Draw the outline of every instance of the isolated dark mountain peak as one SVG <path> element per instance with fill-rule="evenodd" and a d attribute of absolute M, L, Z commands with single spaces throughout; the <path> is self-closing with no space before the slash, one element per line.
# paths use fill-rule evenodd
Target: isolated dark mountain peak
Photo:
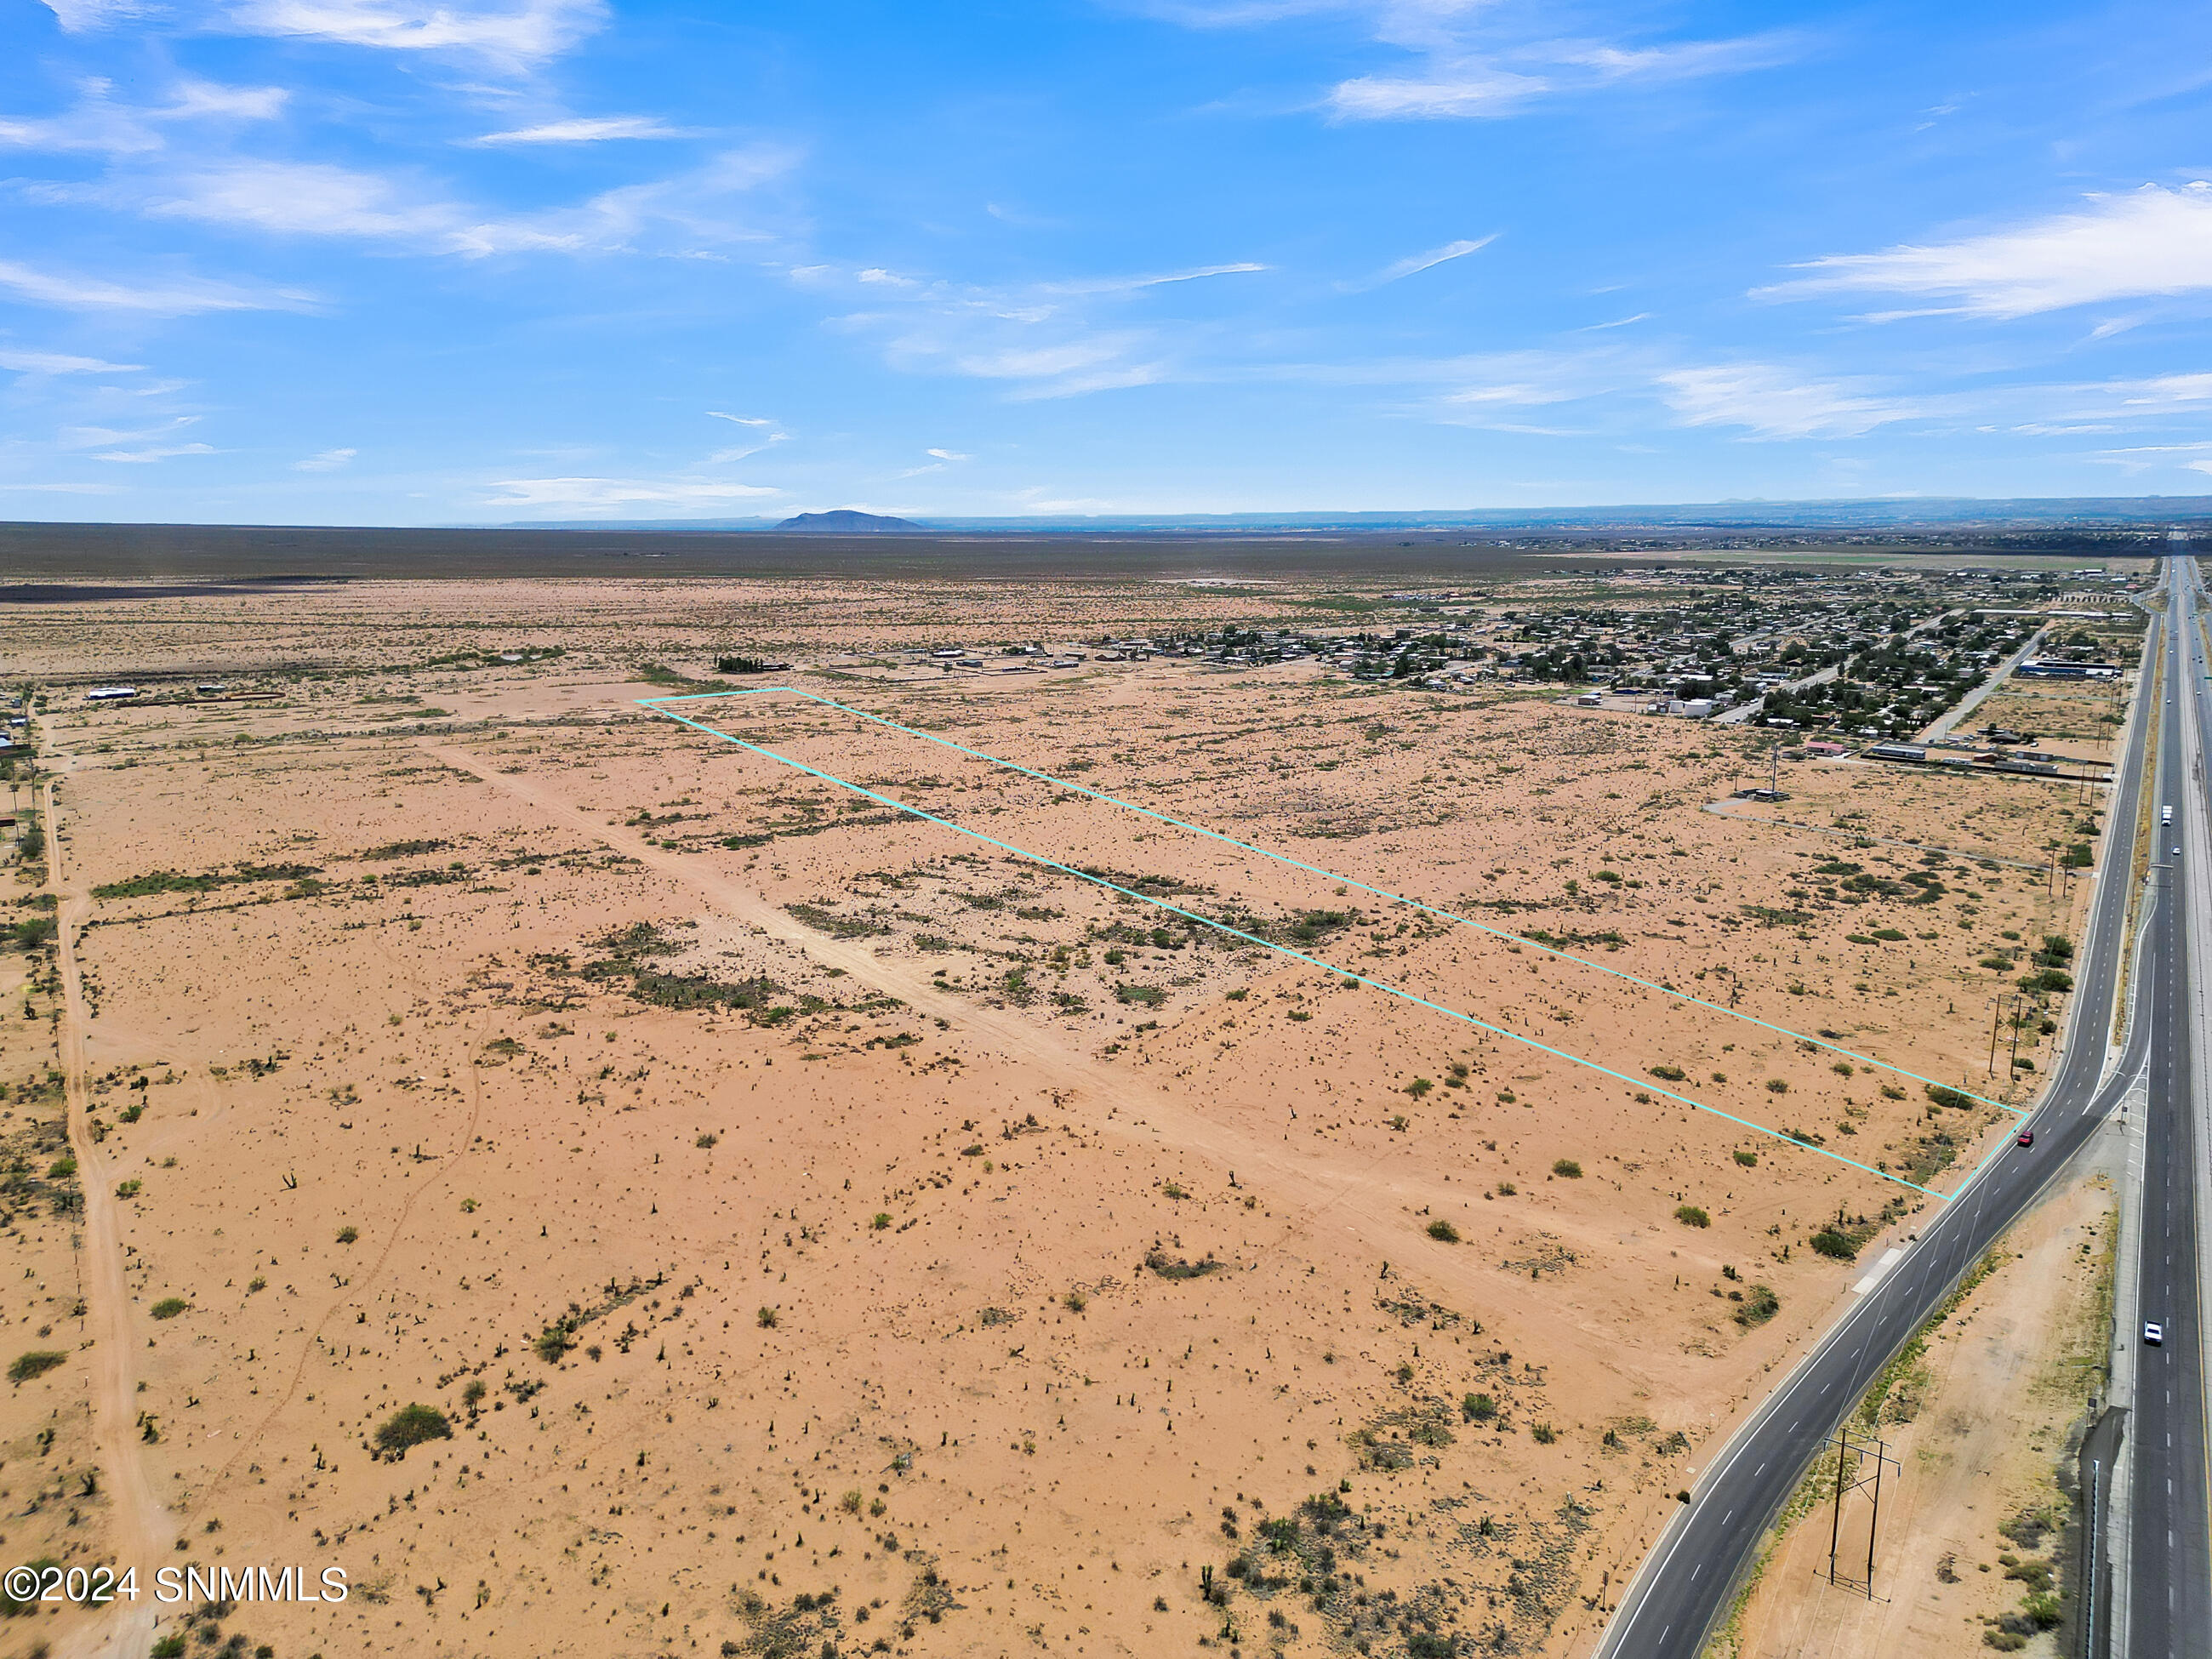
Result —
<path fill-rule="evenodd" d="M 901 518 L 874 514 L 849 508 L 800 514 L 774 526 L 778 532 L 869 533 L 904 532 L 920 531 L 921 526 Z"/>

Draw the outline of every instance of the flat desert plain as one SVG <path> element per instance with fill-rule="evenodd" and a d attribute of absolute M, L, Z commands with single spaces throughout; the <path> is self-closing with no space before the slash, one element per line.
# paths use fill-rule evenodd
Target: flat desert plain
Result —
<path fill-rule="evenodd" d="M 59 1355 L 0 1396 L 8 1559 L 345 1571 L 343 1603 L 239 1601 L 197 1629 L 277 1655 L 1334 1652 L 1580 1652 L 1708 1450 L 1847 1300 L 1863 1267 L 2007 1133 L 2068 1013 L 2056 991 L 2000 1006 L 2087 896 L 2050 869 L 2051 849 L 2100 838 L 2078 787 L 1784 759 L 1784 803 L 1716 805 L 1777 763 L 1752 732 L 1573 708 L 1510 686 L 1447 694 L 1355 683 L 1304 663 L 1235 673 L 1165 659 L 1012 675 L 910 669 L 886 650 L 1001 633 L 1060 640 L 1281 616 L 1292 595 L 1136 583 L 991 587 L 939 583 L 394 583 L 45 606 L 4 624 L 12 677 L 52 685 L 40 726 L 55 863 L 16 875 L 25 898 L 52 872 L 70 947 L 6 1013 L 12 1351 Z M 0 1627 L 13 1651 L 137 1652 L 198 1607 L 41 1613 Z M 702 690 L 723 649 L 791 658 L 776 691 L 678 705 L 704 732 L 638 703 Z M 268 701 L 83 703 L 82 678 L 195 675 Z"/>

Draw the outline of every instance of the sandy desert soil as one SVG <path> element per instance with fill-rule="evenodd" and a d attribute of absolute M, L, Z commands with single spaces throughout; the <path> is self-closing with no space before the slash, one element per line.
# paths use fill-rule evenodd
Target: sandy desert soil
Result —
<path fill-rule="evenodd" d="M 1075 638 L 1255 611 L 1251 595 L 1109 585 L 1020 594 L 828 586 L 502 583 L 53 609 L 8 640 L 21 668 L 198 665 L 274 702 L 93 708 L 57 692 L 50 730 L 69 879 L 86 893 L 83 1203 L 112 1217 L 128 1288 L 130 1449 L 155 1498 L 118 1516 L 111 1478 L 64 1522 L 11 1521 L 9 1542 L 89 1563 L 135 1526 L 161 1526 L 169 1564 L 343 1565 L 356 1588 L 342 1607 L 241 1605 L 221 1626 L 282 1653 L 1145 1652 L 1196 1644 L 1400 1654 L 1454 1634 L 1508 1653 L 1578 1651 L 1711 1442 L 1836 1310 L 1860 1270 L 1808 1246 L 1825 1228 L 1870 1251 L 1932 1202 L 1878 1169 L 1948 1190 L 2010 1118 L 1990 1104 L 1938 1105 L 1919 1080 L 2022 1098 L 1988 1072 L 1990 1009 L 2084 896 L 1980 854 L 2080 837 L 2081 803 L 2036 782 L 1790 763 L 1790 811 L 1839 838 L 1705 811 L 1765 759 L 1754 740 L 1500 691 L 1449 696 L 1352 684 L 1297 665 L 1233 676 L 1164 662 L 915 682 L 827 666 L 884 644 L 973 636 L 1018 606 L 1028 635 Z M 797 684 L 1060 779 L 1040 782 L 787 695 L 723 705 L 725 729 L 1068 868 L 1051 869 L 644 713 L 644 662 L 692 672 L 774 617 Z M 97 1322 L 52 1336 L 73 1358 L 7 1397 L 3 1455 L 47 1487 L 93 1454 L 89 1425 L 39 1456 L 36 1435 L 92 1398 Z M 72 1261 L 52 1194 L 36 1194 L 10 1236 L 43 1296 Z M 380 1456 L 376 1432 L 410 1403 L 436 1408 L 451 1434 Z M 38 1079 L 46 1003 L 0 1028 L 15 1074 Z M 1303 870 L 1078 793 L 1072 783 L 1297 858 Z M 92 1652 L 106 1627 L 52 1616 L 38 1636 Z M 42 1085 L 14 1121 L 52 1139 L 59 1097 Z"/>
<path fill-rule="evenodd" d="M 1999 1243 L 1997 1263 L 1927 1336 L 1921 1353 L 1895 1369 L 1887 1390 L 1857 1426 L 1884 1439 L 1900 1475 L 1885 1489 L 1875 1556 L 1875 1598 L 1826 1580 L 1830 1533 L 1841 1530 L 1844 1574 L 1863 1576 L 1871 1504 L 1850 1502 L 1838 1528 L 1825 1502 L 1818 1503 L 1776 1552 L 1741 1620 L 1741 1659 L 1934 1659 L 1986 1648 L 1981 1632 L 1998 1616 L 2018 1613 L 2054 1569 L 2062 1521 L 2073 1504 L 2057 1479 L 2088 1397 L 2100 1389 L 2112 1241 L 2111 1190 L 2102 1176 L 2087 1176 L 2055 1193 Z M 2042 1633 L 2021 1651 L 2057 1654 L 2057 1632 Z"/>

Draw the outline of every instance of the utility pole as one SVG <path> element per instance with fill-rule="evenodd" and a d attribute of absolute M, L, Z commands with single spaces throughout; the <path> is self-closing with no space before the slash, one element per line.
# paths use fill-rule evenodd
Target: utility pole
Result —
<path fill-rule="evenodd" d="M 1999 1019 L 2003 999 L 2001 995 L 1991 1000 L 1992 1013 L 1992 1030 L 1989 1060 L 1987 1069 L 1989 1076 L 1994 1077 L 1994 1061 L 1999 1031 Z"/>

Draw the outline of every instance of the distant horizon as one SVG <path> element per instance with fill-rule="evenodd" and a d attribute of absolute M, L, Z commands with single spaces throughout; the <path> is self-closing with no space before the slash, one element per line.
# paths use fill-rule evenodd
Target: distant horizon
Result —
<path fill-rule="evenodd" d="M 1581 502 L 1539 507 L 1299 509 L 1174 513 L 872 515 L 910 519 L 912 530 L 848 532 L 825 528 L 785 532 L 795 535 L 910 535 L 957 532 L 1202 528 L 1393 530 L 1510 529 L 1516 526 L 1559 527 L 1571 520 L 1586 531 L 1613 526 L 1690 529 L 1711 520 L 1715 528 L 1755 526 L 1775 529 L 1984 526 L 1998 520 L 2049 528 L 2069 524 L 2151 526 L 2155 522 L 2212 520 L 2212 493 L 2189 495 L 1979 496 L 1905 495 L 1790 498 L 1741 497 L 1705 501 Z M 27 519 L 0 520 L 6 527 L 156 528 L 298 531 L 579 532 L 754 534 L 774 531 L 793 517 L 859 509 L 829 506 L 746 517 L 455 521 L 417 524 L 327 521 Z"/>

